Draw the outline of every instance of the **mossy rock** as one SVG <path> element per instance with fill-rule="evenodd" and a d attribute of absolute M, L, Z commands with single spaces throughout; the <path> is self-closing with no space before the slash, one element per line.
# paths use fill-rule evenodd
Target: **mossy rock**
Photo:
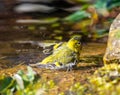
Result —
<path fill-rule="evenodd" d="M 104 64 L 116 63 L 120 63 L 120 13 L 113 22 L 110 28 L 109 36 L 106 50 L 105 54 L 103 58 Z"/>
<path fill-rule="evenodd" d="M 120 89 L 119 91 L 120 85 L 120 64 L 112 63 L 114 64 L 109 64 L 104 66 L 101 68 L 100 68 L 94 72 L 96 73 L 92 74 L 94 75 L 90 77 L 89 81 L 90 83 L 88 87 L 88 91 L 89 89 L 91 94 L 89 95 L 120 95 Z"/>

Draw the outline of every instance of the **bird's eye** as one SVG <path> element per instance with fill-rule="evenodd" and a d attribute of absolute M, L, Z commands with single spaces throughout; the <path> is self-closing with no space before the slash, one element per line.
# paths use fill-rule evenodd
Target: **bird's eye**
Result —
<path fill-rule="evenodd" d="M 78 42 L 78 44 L 81 44 L 81 42 Z"/>

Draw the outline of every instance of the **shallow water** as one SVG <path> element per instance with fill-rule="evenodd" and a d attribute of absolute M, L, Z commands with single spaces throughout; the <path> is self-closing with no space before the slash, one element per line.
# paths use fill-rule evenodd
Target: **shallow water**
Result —
<path fill-rule="evenodd" d="M 41 31 L 35 33 L 30 31 L 26 31 L 24 28 L 23 30 L 19 28 L 13 31 L 9 29 L 10 27 L 8 29 L 0 31 L 0 75 L 4 74 L 8 75 L 12 75 L 18 71 L 19 70 L 24 70 L 26 71 L 27 66 L 30 64 L 36 63 L 40 61 L 46 57 L 46 55 L 42 53 L 44 45 L 46 45 L 46 41 L 43 40 L 43 38 L 46 40 L 48 36 L 49 35 L 44 35 L 42 36 L 43 31 L 39 32 Z M 70 72 L 62 71 L 49 70 L 37 68 L 33 68 L 41 77 L 41 79 L 46 80 L 51 80 L 55 81 L 56 85 L 56 88 L 51 91 L 49 95 L 56 95 L 60 92 L 62 92 L 67 91 L 70 87 L 72 85 L 77 82 L 81 82 L 82 84 L 87 83 L 87 78 L 93 74 L 96 69 L 97 69 L 104 65 L 103 64 L 102 58 L 104 54 L 106 46 L 106 44 L 100 43 L 87 43 L 83 45 L 83 47 L 80 58 L 81 58 L 81 60 L 78 65 L 76 69 L 74 69 L 71 71 Z M 50 39 L 47 43 L 48 46 L 56 41 L 50 41 Z M 39 34 L 41 34 L 40 36 L 35 36 Z"/>
<path fill-rule="evenodd" d="M 33 68 L 41 77 L 41 79 L 46 80 L 52 80 L 55 82 L 56 86 L 54 89 L 55 90 L 50 91 L 50 95 L 56 95 L 61 92 L 66 91 L 70 88 L 70 86 L 77 82 L 81 82 L 82 84 L 87 83 L 87 80 L 95 71 L 96 70 L 102 66 L 103 66 L 102 58 L 105 51 L 106 44 L 96 43 L 88 43 L 84 45 L 81 53 L 81 60 L 77 66 L 77 68 L 70 71 L 69 72 L 63 71 L 49 70 L 37 68 Z M 14 41 L 8 42 L 1 42 L 0 45 L 0 74 L 12 75 L 18 71 L 19 70 L 24 70 L 26 71 L 27 66 L 31 63 L 35 63 L 43 59 L 45 56 L 42 52 L 43 48 L 39 46 L 42 44 L 39 44 L 37 45 L 29 43 L 32 41 L 22 41 L 12 42 Z"/>
<path fill-rule="evenodd" d="M 0 59 L 1 69 L 12 67 L 14 67 L 16 65 L 20 64 L 24 64 L 28 65 L 32 63 L 32 64 L 35 63 L 36 63 L 42 60 L 42 59 L 47 55 L 43 54 L 42 50 L 43 52 L 43 47 L 40 46 L 42 43 L 38 41 L 4 41 L 6 42 L 1 41 L 0 44 Z"/>
<path fill-rule="evenodd" d="M 43 47 L 40 47 L 43 45 L 44 47 L 44 42 L 38 41 L 4 41 L 6 42 L 1 41 L 0 44 L 0 71 L 3 73 L 5 73 L 1 71 L 6 71 L 3 69 L 11 69 L 12 67 L 12 71 L 16 70 L 17 66 L 21 65 L 21 67 L 27 66 L 32 63 L 32 64 L 35 63 L 39 62 L 47 56 L 41 51 L 43 51 Z M 84 69 L 86 68 L 87 70 L 87 66 L 91 68 L 92 66 L 89 65 L 93 65 L 94 68 L 94 65 L 99 66 L 103 65 L 102 58 L 105 51 L 106 44 L 96 43 L 88 43 L 84 45 L 83 46 L 83 47 L 80 58 L 81 60 L 79 65 L 78 63 L 78 69 L 77 67 L 78 71 L 80 69 Z M 81 68 L 81 65 L 83 65 L 83 68 Z M 48 45 L 51 43 L 47 43 Z M 39 67 L 38 70 L 40 70 Z"/>
<path fill-rule="evenodd" d="M 47 45 L 45 40 L 49 40 L 47 43 L 48 46 L 56 41 L 54 40 L 53 40 L 56 35 L 55 36 L 54 30 L 58 30 L 61 29 L 57 35 L 58 36 L 63 36 L 63 40 L 59 41 L 59 42 L 67 40 L 70 36 L 68 35 L 76 34 L 76 32 L 68 29 L 62 29 L 65 27 L 60 27 L 50 28 L 51 25 L 44 26 L 44 25 L 25 24 L 21 24 L 13 23 L 15 20 L 8 19 L 0 22 L 0 47 L 0 75 L 4 74 L 11 75 L 15 73 L 19 70 L 26 70 L 27 66 L 30 64 L 36 63 L 39 62 L 47 56 L 44 54 L 43 53 L 43 47 L 46 47 L 43 45 Z M 56 95 L 60 92 L 67 91 L 70 86 L 77 82 L 86 83 L 87 83 L 87 78 L 93 74 L 96 69 L 97 69 L 104 65 L 103 64 L 102 58 L 104 54 L 106 46 L 106 43 L 85 43 L 87 44 L 83 44 L 83 47 L 80 58 L 81 59 L 76 69 L 74 69 L 71 71 L 70 72 L 62 71 L 49 70 L 37 68 L 33 68 L 41 77 L 42 79 L 49 80 L 54 80 L 56 83 L 57 87 L 55 90 L 51 91 L 51 95 Z M 80 33 L 78 32 L 77 32 L 78 35 Z M 62 33 L 60 32 L 63 31 Z M 32 29 L 31 27 L 32 25 Z M 64 88 L 63 86 L 64 84 Z"/>
<path fill-rule="evenodd" d="M 44 54 L 43 51 L 44 44 L 46 44 L 46 42 L 38 41 L 1 41 L 0 44 L 0 68 L 1 70 L 6 68 L 10 68 L 20 64 L 24 64 L 27 65 L 39 62 L 47 56 L 47 55 Z M 102 57 L 104 53 L 106 44 L 94 43 L 88 43 L 84 45 L 83 46 L 82 52 L 80 58 L 81 56 L 81 62 L 86 63 L 93 63 L 97 64 L 99 62 L 103 63 L 102 62 Z M 49 45 L 53 43 L 47 43 Z"/>

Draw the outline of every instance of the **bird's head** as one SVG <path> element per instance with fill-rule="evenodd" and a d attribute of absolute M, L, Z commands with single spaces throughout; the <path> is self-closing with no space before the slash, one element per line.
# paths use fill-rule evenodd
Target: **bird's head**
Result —
<path fill-rule="evenodd" d="M 82 47 L 80 40 L 81 40 L 81 36 L 77 35 L 79 36 L 75 36 L 70 39 L 67 44 L 68 48 L 69 48 L 75 52 L 80 52 Z"/>

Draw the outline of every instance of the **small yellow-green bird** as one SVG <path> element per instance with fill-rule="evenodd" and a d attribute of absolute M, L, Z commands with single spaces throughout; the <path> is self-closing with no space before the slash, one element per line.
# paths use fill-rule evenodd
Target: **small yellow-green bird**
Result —
<path fill-rule="evenodd" d="M 59 69 L 57 70 L 62 69 L 71 70 L 74 65 L 75 67 L 76 63 L 78 63 L 80 56 L 80 54 L 82 47 L 80 40 L 81 40 L 81 36 L 75 36 L 73 37 L 67 42 L 62 43 L 54 45 L 52 54 L 47 57 L 40 62 L 36 64 L 31 64 L 31 66 L 36 67 L 51 69 Z"/>

